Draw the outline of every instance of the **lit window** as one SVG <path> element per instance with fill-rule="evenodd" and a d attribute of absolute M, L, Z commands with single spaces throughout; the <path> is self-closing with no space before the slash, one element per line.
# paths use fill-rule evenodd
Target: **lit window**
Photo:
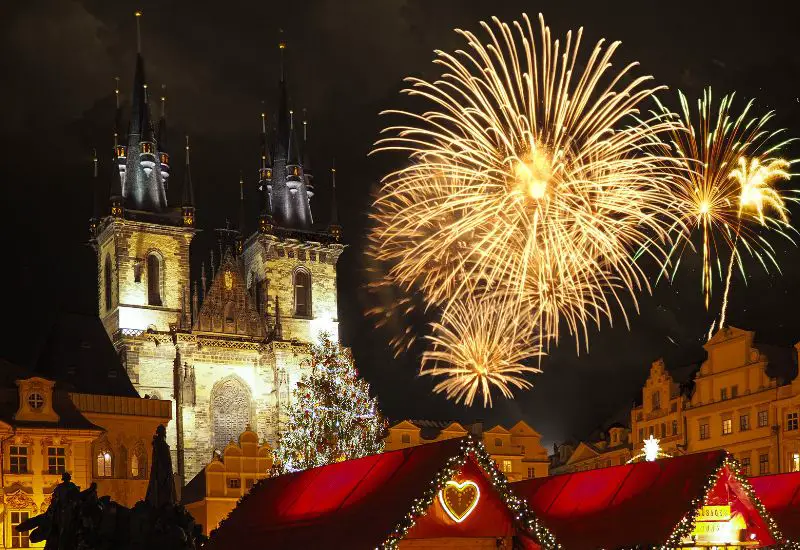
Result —
<path fill-rule="evenodd" d="M 28 448 L 25 446 L 10 446 L 10 472 L 16 474 L 28 473 Z"/>
<path fill-rule="evenodd" d="M 750 428 L 749 418 L 749 414 L 743 414 L 741 415 L 740 416 L 740 431 L 748 431 Z"/>
<path fill-rule="evenodd" d="M 27 401 L 30 408 L 34 410 L 38 410 L 42 408 L 44 404 L 44 399 L 42 395 L 35 392 L 28 395 Z"/>
<path fill-rule="evenodd" d="M 241 482 L 240 478 L 229 478 L 228 481 L 228 488 L 235 489 L 241 488 Z"/>
<path fill-rule="evenodd" d="M 758 412 L 758 426 L 759 428 L 768 426 L 768 410 L 762 410 Z"/>
<path fill-rule="evenodd" d="M 28 520 L 30 516 L 28 511 L 12 511 L 10 514 L 11 548 L 30 548 L 29 532 L 18 532 L 15 527 Z"/>
<path fill-rule="evenodd" d="M 112 477 L 112 454 L 107 450 L 99 452 L 96 458 L 97 462 L 97 477 Z"/>
<path fill-rule="evenodd" d="M 720 399 L 724 401 L 725 400 L 727 400 L 728 396 L 727 388 L 721 388 L 720 393 Z"/>
<path fill-rule="evenodd" d="M 47 451 L 48 461 L 48 474 L 63 474 L 66 470 L 66 449 L 63 447 L 48 447 Z"/>
<path fill-rule="evenodd" d="M 404 444 L 409 444 L 411 443 L 411 439 L 409 434 L 402 434 L 401 437 L 401 442 Z"/>
<path fill-rule="evenodd" d="M 148 304 L 151 305 L 162 306 L 161 285 L 161 259 L 155 254 L 149 254 L 147 258 L 147 270 Z"/>
<path fill-rule="evenodd" d="M 769 474 L 769 454 L 760 454 L 759 457 L 759 475 Z"/>
<path fill-rule="evenodd" d="M 140 474 L 139 458 L 135 453 L 131 459 L 131 478 L 138 478 Z"/>
<path fill-rule="evenodd" d="M 295 315 L 301 317 L 308 317 L 311 313 L 311 293 L 310 276 L 306 271 L 298 270 L 294 276 L 295 302 Z"/>
<path fill-rule="evenodd" d="M 660 392 L 654 392 L 652 396 L 652 409 L 655 410 L 659 410 L 661 405 L 660 404 Z"/>
<path fill-rule="evenodd" d="M 787 430 L 798 430 L 798 412 L 794 412 L 787 415 Z"/>
<path fill-rule="evenodd" d="M 506 473 L 511 473 L 513 469 L 512 461 L 510 460 L 503 460 L 502 467 L 503 472 Z"/>
<path fill-rule="evenodd" d="M 751 474 L 751 462 L 750 457 L 743 457 L 741 460 L 742 469 L 742 473 L 746 476 L 750 476 Z"/>
<path fill-rule="evenodd" d="M 723 419 L 722 424 L 722 434 L 724 435 L 728 435 L 732 433 L 732 419 L 728 418 L 727 419 Z"/>
<path fill-rule="evenodd" d="M 792 471 L 795 472 L 800 472 L 800 453 L 793 453 L 792 458 Z"/>
<path fill-rule="evenodd" d="M 710 432 L 708 423 L 701 423 L 699 427 L 700 429 L 700 439 L 702 440 L 709 439 L 710 437 Z"/>

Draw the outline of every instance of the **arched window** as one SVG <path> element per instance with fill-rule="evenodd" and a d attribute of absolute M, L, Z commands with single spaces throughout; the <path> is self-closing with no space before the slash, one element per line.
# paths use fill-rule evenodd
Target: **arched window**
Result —
<path fill-rule="evenodd" d="M 311 313 L 311 287 L 310 274 L 306 271 L 301 269 L 294 272 L 295 316 L 302 317 L 310 317 Z"/>
<path fill-rule="evenodd" d="M 110 311 L 112 307 L 112 272 L 110 256 L 107 255 L 105 260 L 104 269 L 104 292 L 105 310 Z"/>
<path fill-rule="evenodd" d="M 148 296 L 148 304 L 160 306 L 162 305 L 161 287 L 161 278 L 162 271 L 161 260 L 157 254 L 152 253 L 147 256 L 147 274 Z"/>
<path fill-rule="evenodd" d="M 212 444 L 215 449 L 223 450 L 230 441 L 237 441 L 239 436 L 245 429 L 250 420 L 250 394 L 244 383 L 236 378 L 229 378 L 217 383 L 212 390 L 211 399 L 212 427 Z"/>
<path fill-rule="evenodd" d="M 112 455 L 109 449 L 104 449 L 99 451 L 96 458 L 97 470 L 97 477 L 112 477 Z"/>
<path fill-rule="evenodd" d="M 131 455 L 130 468 L 130 477 L 134 479 L 142 479 L 146 477 L 146 456 L 143 445 L 140 443 Z"/>
<path fill-rule="evenodd" d="M 233 323 L 235 322 L 235 306 L 233 301 L 229 301 L 226 305 L 224 311 L 224 319 L 226 324 Z"/>

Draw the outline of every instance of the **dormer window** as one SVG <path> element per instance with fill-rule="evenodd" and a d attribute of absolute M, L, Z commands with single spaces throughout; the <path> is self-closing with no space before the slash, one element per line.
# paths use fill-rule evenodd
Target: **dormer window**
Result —
<path fill-rule="evenodd" d="M 44 404 L 44 398 L 40 393 L 34 392 L 29 394 L 27 400 L 29 407 L 33 410 L 41 410 Z"/>

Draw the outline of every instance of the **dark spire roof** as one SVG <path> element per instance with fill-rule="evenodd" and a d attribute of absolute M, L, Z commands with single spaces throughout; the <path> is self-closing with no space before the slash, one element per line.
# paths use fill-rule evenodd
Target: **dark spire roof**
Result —
<path fill-rule="evenodd" d="M 308 144 L 308 123 L 307 118 L 306 109 L 303 109 L 303 134 L 302 157 L 302 162 L 303 170 L 308 176 L 311 170 L 310 152 Z"/>
<path fill-rule="evenodd" d="M 142 124 L 144 128 L 144 134 L 142 137 L 142 141 L 146 141 L 154 143 L 156 142 L 155 133 L 155 128 L 152 121 L 150 100 L 147 88 L 147 84 L 144 84 L 144 104 Z"/>
<path fill-rule="evenodd" d="M 262 155 L 260 168 L 264 169 L 272 166 L 272 159 L 271 159 L 269 143 L 267 132 L 266 119 L 266 113 L 262 111 L 261 116 L 261 157 Z"/>
<path fill-rule="evenodd" d="M 141 136 L 145 129 L 146 121 L 145 75 L 144 62 L 142 55 L 138 52 L 136 60 L 136 66 L 131 101 L 131 113 L 129 131 L 130 136 Z"/>
<path fill-rule="evenodd" d="M 98 175 L 98 158 L 96 149 L 93 149 L 92 164 L 93 162 L 93 219 L 99 219 L 103 214 L 104 199 L 102 197 L 101 187 Z"/>
<path fill-rule="evenodd" d="M 300 161 L 299 154 L 300 154 L 297 139 L 294 122 L 294 116 L 293 111 L 289 111 L 289 134 L 287 148 L 287 165 L 299 165 Z"/>
<path fill-rule="evenodd" d="M 339 226 L 338 213 L 338 209 L 336 195 L 336 177 L 335 158 L 333 165 L 331 169 L 332 193 L 331 198 L 331 217 L 330 226 Z"/>
<path fill-rule="evenodd" d="M 184 180 L 182 194 L 182 207 L 195 207 L 193 187 L 191 176 L 190 163 L 190 156 L 189 135 L 186 136 L 185 157 L 185 165 Z"/>
<path fill-rule="evenodd" d="M 246 212 L 245 208 L 244 187 L 244 180 L 242 175 L 240 171 L 239 185 L 240 189 L 240 197 L 239 220 L 239 231 L 242 238 L 246 238 Z"/>
<path fill-rule="evenodd" d="M 162 84 L 161 107 L 161 111 L 158 126 L 157 140 L 158 142 L 158 150 L 161 152 L 168 152 L 167 147 L 167 132 L 166 109 L 166 86 Z"/>
<path fill-rule="evenodd" d="M 115 105 L 116 105 L 114 121 L 114 126 L 113 130 L 114 134 L 114 147 L 116 148 L 119 144 L 119 134 L 121 126 L 121 118 L 122 114 L 120 106 L 119 89 L 119 77 L 115 77 L 115 91 L 114 89 L 115 97 Z"/>

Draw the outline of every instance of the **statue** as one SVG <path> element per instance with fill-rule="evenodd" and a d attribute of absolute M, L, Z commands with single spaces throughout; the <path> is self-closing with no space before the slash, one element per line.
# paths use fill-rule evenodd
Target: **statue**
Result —
<path fill-rule="evenodd" d="M 170 451 L 166 441 L 166 429 L 160 425 L 153 439 L 153 453 L 151 475 L 145 499 L 136 503 L 131 510 L 113 501 L 107 496 L 98 497 L 96 484 L 92 483 L 88 489 L 81 491 L 72 481 L 69 473 L 62 474 L 62 482 L 54 489 L 50 505 L 46 511 L 20 524 L 16 528 L 19 532 L 30 531 L 30 541 L 34 543 L 46 541 L 45 550 L 197 550 L 205 541 L 201 528 L 183 506 L 178 504 L 172 474 Z"/>
<path fill-rule="evenodd" d="M 166 441 L 166 430 L 163 425 L 159 425 L 153 438 L 153 446 L 150 476 L 145 502 L 156 508 L 177 504 L 177 498 L 171 462 L 170 448 Z"/>

